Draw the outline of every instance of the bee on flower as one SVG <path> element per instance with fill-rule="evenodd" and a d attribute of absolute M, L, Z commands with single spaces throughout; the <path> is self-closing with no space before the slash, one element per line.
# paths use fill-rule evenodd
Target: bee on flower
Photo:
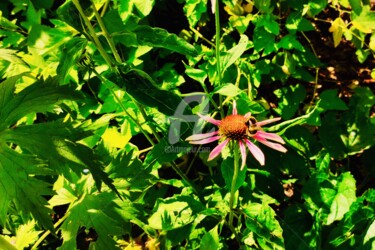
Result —
<path fill-rule="evenodd" d="M 208 160 L 212 160 L 219 155 L 227 144 L 231 141 L 238 143 L 242 159 L 241 170 L 242 170 L 246 162 L 246 146 L 257 161 L 263 166 L 265 163 L 265 156 L 258 146 L 257 146 L 250 140 L 253 139 L 275 150 L 285 153 L 288 150 L 280 144 L 285 144 L 284 140 L 277 134 L 263 131 L 262 126 L 281 120 L 281 118 L 274 118 L 258 122 L 250 113 L 243 115 L 237 114 L 236 101 L 233 102 L 232 114 L 225 117 L 221 120 L 217 120 L 207 116 L 198 115 L 203 119 L 208 122 L 218 126 L 218 130 L 210 133 L 196 134 L 185 139 L 192 144 L 207 144 L 219 140 L 220 142 L 212 151 L 209 156 Z"/>

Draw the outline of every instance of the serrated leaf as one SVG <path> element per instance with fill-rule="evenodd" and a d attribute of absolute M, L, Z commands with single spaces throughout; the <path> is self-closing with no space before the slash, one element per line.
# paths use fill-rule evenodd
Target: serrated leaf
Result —
<path fill-rule="evenodd" d="M 18 250 L 18 248 L 17 248 L 12 244 L 4 237 L 2 236 L 4 235 L 0 235 L 0 247 L 1 249 L 14 250 Z"/>
<path fill-rule="evenodd" d="M 1 83 L 1 88 L 6 91 L 0 94 L 0 131 L 3 129 L 12 125 L 24 116 L 32 112 L 44 112 L 53 110 L 54 106 L 58 104 L 63 100 L 75 100 L 79 99 L 81 95 L 67 86 L 62 87 L 58 87 L 54 79 L 50 78 L 45 81 L 38 81 L 24 89 L 15 96 L 13 98 L 13 93 L 15 89 L 15 84 L 20 76 L 14 76 L 16 77 L 9 78 Z"/>
<path fill-rule="evenodd" d="M 119 249 L 115 241 L 111 236 L 120 235 L 124 233 L 123 221 L 119 220 L 122 217 L 114 211 L 116 196 L 112 193 L 102 192 L 104 193 L 96 193 L 88 195 L 84 195 L 80 200 L 72 204 L 68 210 L 69 215 L 60 228 L 62 234 L 63 242 L 62 246 L 57 249 L 64 249 L 68 250 L 76 248 L 76 236 L 80 228 L 84 227 L 87 229 L 94 229 L 98 236 L 95 244 L 98 249 Z"/>
<path fill-rule="evenodd" d="M 0 130 L 1 152 L 0 157 L 2 190 L 0 190 L 3 200 L 0 210 L 0 221 L 4 223 L 9 202 L 13 201 L 23 210 L 31 213 L 38 223 L 52 231 L 54 230 L 49 214 L 51 211 L 46 207 L 47 203 L 41 195 L 51 195 L 51 189 L 47 188 L 47 183 L 40 180 L 35 175 L 55 174 L 59 171 L 69 177 L 69 167 L 79 174 L 86 168 L 90 170 L 99 189 L 102 181 L 116 192 L 111 179 L 105 174 L 99 161 L 91 149 L 77 142 L 90 134 L 86 128 L 73 127 L 70 123 L 57 122 L 41 123 L 30 125 L 15 125 L 18 120 L 29 113 L 51 111 L 62 101 L 66 99 L 76 99 L 81 96 L 67 86 L 61 87 L 55 84 L 54 79 L 40 80 L 30 85 L 16 94 L 14 92 L 17 81 L 22 75 L 6 79 L 0 86 Z M 17 145 L 17 151 L 10 148 L 8 145 Z M 48 161 L 48 168 L 39 165 Z M 23 154 L 18 153 L 22 148 Z M 32 156 L 25 153 L 32 153 Z"/>
<path fill-rule="evenodd" d="M 222 244 L 220 242 L 220 238 L 218 232 L 218 226 L 216 226 L 213 228 L 208 232 L 206 232 L 202 238 L 200 246 L 200 250 L 215 250 L 220 249 L 222 248 Z"/>
<path fill-rule="evenodd" d="M 35 157 L 20 154 L 10 149 L 3 141 L 0 145 L 0 195 L 1 199 L 0 216 L 0 221 L 2 225 L 4 225 L 9 207 L 11 201 L 15 202 L 21 210 L 27 213 L 31 213 L 39 224 L 53 232 L 54 230 L 50 215 L 49 215 L 52 211 L 46 207 L 47 202 L 41 195 L 51 195 L 52 193 L 48 186 L 48 184 L 35 178 L 32 178 L 28 175 L 34 172 L 32 170 L 37 168 L 40 163 Z"/>
<path fill-rule="evenodd" d="M 334 47 L 337 47 L 340 43 L 342 39 L 343 34 L 346 28 L 346 26 L 343 20 L 339 17 L 338 17 L 331 23 L 331 27 L 329 28 L 329 32 L 332 32 L 332 34 L 334 42 Z"/>
<path fill-rule="evenodd" d="M 61 83 L 67 83 L 69 73 L 72 68 L 76 63 L 87 43 L 87 40 L 79 37 L 74 37 L 65 44 L 62 47 L 62 54 L 59 61 L 59 64 L 56 70 L 58 76 Z"/>
<path fill-rule="evenodd" d="M 163 200 L 159 199 L 155 205 L 154 212 L 148 220 L 149 224 L 152 228 L 159 229 L 166 231 L 179 228 L 189 224 L 193 222 L 198 213 L 204 209 L 203 205 L 190 196 L 184 196 L 180 195 L 172 198 L 168 198 Z"/>

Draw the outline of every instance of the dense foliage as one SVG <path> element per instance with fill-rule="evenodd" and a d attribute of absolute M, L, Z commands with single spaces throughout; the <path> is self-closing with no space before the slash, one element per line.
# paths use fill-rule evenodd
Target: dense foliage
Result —
<path fill-rule="evenodd" d="M 375 111 L 375 14 L 373 2 L 368 0 L 221 0 L 37 0 L 5 0 L 0 5 L 0 249 L 287 249 L 375 249 Z M 219 120 L 232 113 L 234 102 L 241 115 L 250 112 L 259 121 L 281 116 L 282 121 L 268 125 L 264 130 L 282 136 L 288 152 L 282 153 L 255 142 L 265 155 L 265 163 L 262 167 L 249 151 L 245 167 L 237 173 L 238 150 L 228 145 L 216 159 L 208 161 L 209 154 L 218 142 L 194 146 L 184 139 L 193 134 L 214 131 L 214 126 L 199 118 L 198 114 L 208 115 Z"/>

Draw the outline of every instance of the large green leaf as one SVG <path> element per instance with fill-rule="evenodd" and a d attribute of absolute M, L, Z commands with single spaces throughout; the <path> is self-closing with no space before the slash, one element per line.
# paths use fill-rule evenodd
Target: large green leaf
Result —
<path fill-rule="evenodd" d="M 185 104 L 181 97 L 174 93 L 160 88 L 156 85 L 149 75 L 142 71 L 133 69 L 121 75 L 122 79 L 119 78 L 118 81 L 125 86 L 127 92 L 135 99 L 142 104 L 147 106 L 156 108 L 162 113 L 169 116 L 173 116 L 176 112 L 178 110 L 178 106 L 182 104 L 186 108 L 184 114 L 188 115 L 192 113 L 190 107 Z"/>
<path fill-rule="evenodd" d="M 64 249 L 68 250 L 72 249 L 76 249 L 76 235 L 78 234 L 78 230 L 83 227 L 87 229 L 94 229 L 98 236 L 94 246 L 98 249 L 120 249 L 111 235 L 121 235 L 125 232 L 123 227 L 124 223 L 121 219 L 121 215 L 114 210 L 115 205 L 114 201 L 117 197 L 112 193 L 104 192 L 102 193 L 94 193 L 89 195 L 85 195 L 71 205 L 68 210 L 69 215 L 60 228 L 62 234 L 63 242 L 62 246 L 58 249 Z M 124 211 L 125 214 L 128 211 Z M 131 218 L 131 215 L 127 216 Z"/>
<path fill-rule="evenodd" d="M 37 169 L 42 167 L 43 163 L 35 157 L 28 155 L 19 153 L 12 150 L 2 141 L 0 144 L 0 200 L 1 204 L 0 209 L 0 222 L 3 226 L 7 220 L 7 213 L 10 207 L 12 201 L 16 204 L 20 210 L 25 212 L 26 214 L 31 213 L 40 225 L 52 231 L 54 231 L 52 222 L 50 216 L 51 210 L 46 207 L 47 201 L 41 196 L 46 195 L 51 195 L 52 193 L 48 187 L 48 183 L 42 181 L 32 177 L 29 175 L 37 174 L 41 171 Z"/>
<path fill-rule="evenodd" d="M 182 54 L 192 56 L 196 56 L 197 52 L 194 47 L 194 46 L 189 43 L 183 39 L 174 34 L 168 32 L 168 31 L 161 28 L 154 28 L 149 26 L 143 25 L 138 25 L 136 28 L 130 31 L 125 31 L 120 37 L 120 42 L 125 42 L 124 45 L 129 46 L 148 46 L 158 48 L 163 48 Z"/>
<path fill-rule="evenodd" d="M 152 228 L 159 229 L 166 231 L 182 227 L 189 224 L 193 222 L 198 213 L 204 209 L 203 205 L 190 196 L 184 196 L 180 195 L 182 196 L 177 196 L 163 200 L 159 199 L 155 205 L 154 212 L 149 219 L 149 224 Z"/>
<path fill-rule="evenodd" d="M 69 73 L 72 68 L 77 62 L 83 51 L 88 41 L 82 38 L 76 37 L 70 40 L 63 46 L 62 47 L 62 56 L 61 54 L 59 65 L 56 70 L 60 80 L 62 83 L 66 83 L 68 79 Z"/>
<path fill-rule="evenodd" d="M 244 234 L 251 238 L 250 232 L 254 232 L 254 237 L 261 248 L 262 249 L 285 249 L 284 245 L 284 241 L 282 235 L 283 232 L 278 221 L 275 218 L 276 215 L 274 210 L 267 204 L 252 203 L 243 208 L 243 212 L 246 217 L 246 230 Z"/>
<path fill-rule="evenodd" d="M 103 170 L 100 162 L 91 149 L 84 145 L 76 142 L 91 134 L 86 127 L 74 127 L 70 122 L 51 122 L 28 125 L 17 124 L 18 120 L 31 113 L 51 111 L 64 100 L 73 100 L 79 98 L 78 94 L 67 86 L 63 87 L 56 85 L 54 79 L 40 80 L 14 94 L 17 81 L 21 79 L 22 75 L 9 78 L 0 84 L 0 145 L 1 149 L 0 160 L 0 172 L 1 180 L 2 206 L 0 210 L 0 220 L 3 224 L 11 201 L 18 205 L 21 209 L 30 212 L 41 225 L 53 231 L 53 227 L 49 214 L 50 210 L 46 208 L 46 200 L 41 196 L 51 194 L 46 183 L 35 177 L 41 175 L 50 175 L 61 173 L 69 177 L 71 168 L 79 175 L 84 169 L 88 169 L 92 174 L 99 189 L 102 181 L 115 190 L 111 180 Z"/>

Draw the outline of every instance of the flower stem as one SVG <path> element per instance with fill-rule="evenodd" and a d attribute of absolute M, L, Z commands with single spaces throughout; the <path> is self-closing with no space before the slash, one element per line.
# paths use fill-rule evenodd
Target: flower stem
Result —
<path fill-rule="evenodd" d="M 234 207 L 234 202 L 236 194 L 236 184 L 239 172 L 239 148 L 235 145 L 233 145 L 234 157 L 234 171 L 231 186 L 229 204 L 230 211 L 229 216 L 229 225 L 232 229 L 233 227 Z"/>
<path fill-rule="evenodd" d="M 217 78 L 218 86 L 222 85 L 221 84 L 222 76 L 221 64 L 220 53 L 220 37 L 221 39 L 220 31 L 221 27 L 220 25 L 219 6 L 219 0 L 215 1 L 215 32 L 216 30 L 215 39 L 215 46 L 216 56 L 217 74 Z M 220 105 L 219 104 L 221 118 L 224 118 L 224 113 L 222 105 L 222 97 L 223 96 L 219 95 L 219 99 Z"/>

